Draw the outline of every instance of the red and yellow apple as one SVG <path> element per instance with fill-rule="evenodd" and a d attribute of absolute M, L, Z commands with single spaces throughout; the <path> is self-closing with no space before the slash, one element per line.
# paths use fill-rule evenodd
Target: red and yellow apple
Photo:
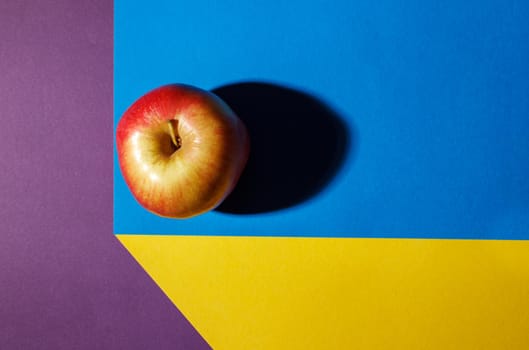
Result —
<path fill-rule="evenodd" d="M 160 87 L 142 96 L 127 109 L 119 121 L 116 130 L 116 142 L 119 165 L 124 179 L 135 199 L 146 209 L 160 216 L 174 218 L 187 218 L 204 213 L 217 207 L 229 194 L 235 186 L 246 164 L 249 153 L 249 138 L 247 130 L 243 123 L 221 99 L 212 93 L 189 85 L 174 84 Z"/>

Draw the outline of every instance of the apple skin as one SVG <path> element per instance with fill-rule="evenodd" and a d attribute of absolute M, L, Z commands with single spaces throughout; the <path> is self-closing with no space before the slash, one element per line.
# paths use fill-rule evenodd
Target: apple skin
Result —
<path fill-rule="evenodd" d="M 125 181 L 135 199 L 147 210 L 162 217 L 175 218 L 189 218 L 214 209 L 228 196 L 235 186 L 246 164 L 249 154 L 249 137 L 246 127 L 225 102 L 212 93 L 192 86 L 180 84 L 173 84 L 157 88 L 143 95 L 127 109 L 119 121 L 116 130 L 116 143 L 119 166 Z"/>

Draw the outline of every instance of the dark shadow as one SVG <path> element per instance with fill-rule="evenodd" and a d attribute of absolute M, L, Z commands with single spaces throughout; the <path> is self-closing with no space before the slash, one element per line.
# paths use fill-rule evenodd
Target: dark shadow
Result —
<path fill-rule="evenodd" d="M 247 214 L 269 212 L 289 207 L 300 203 L 315 195 L 324 188 L 338 171 L 350 149 L 351 131 L 338 115 L 316 98 L 305 93 L 288 88 L 266 83 L 249 82 L 222 86 L 212 91 L 223 99 L 245 123 L 249 131 L 251 143 L 250 158 L 235 189 L 216 210 L 224 213 Z"/>

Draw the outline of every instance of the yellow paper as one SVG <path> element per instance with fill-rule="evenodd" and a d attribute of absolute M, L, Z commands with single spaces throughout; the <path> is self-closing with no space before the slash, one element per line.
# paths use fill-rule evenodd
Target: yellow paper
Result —
<path fill-rule="evenodd" d="M 301 349 L 529 349 L 529 241 L 308 238 L 214 237 L 118 235 L 118 238 L 212 347 L 220 350 Z"/>

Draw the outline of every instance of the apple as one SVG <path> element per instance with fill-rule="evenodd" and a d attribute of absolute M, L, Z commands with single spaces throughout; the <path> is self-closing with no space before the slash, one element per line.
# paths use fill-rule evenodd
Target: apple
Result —
<path fill-rule="evenodd" d="M 214 209 L 227 197 L 234 188 L 246 164 L 249 154 L 249 137 L 246 127 L 225 102 L 211 92 L 187 85 L 173 84 L 157 88 L 147 93 L 132 104 L 121 117 L 116 127 L 116 143 L 119 166 L 124 179 L 134 198 L 147 210 L 162 217 L 177 218 L 189 218 Z"/>

